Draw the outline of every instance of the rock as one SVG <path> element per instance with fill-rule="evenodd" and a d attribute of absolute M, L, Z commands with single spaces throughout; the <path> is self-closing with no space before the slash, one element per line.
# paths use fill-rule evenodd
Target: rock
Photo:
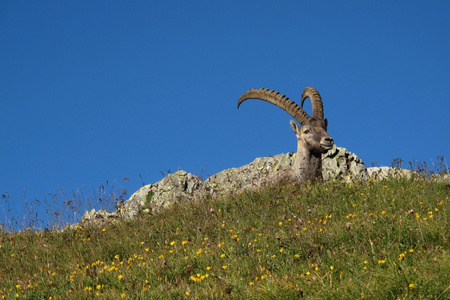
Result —
<path fill-rule="evenodd" d="M 274 156 L 257 158 L 251 163 L 238 168 L 227 169 L 216 174 L 208 178 L 204 183 L 206 186 L 206 190 L 209 190 L 211 195 L 219 196 L 248 189 L 261 187 L 261 183 L 270 175 L 279 171 L 288 166 L 292 165 L 295 154 L 291 153 L 286 154 L 281 154 Z"/>
<path fill-rule="evenodd" d="M 92 211 L 86 211 L 83 216 L 82 219 L 81 223 L 92 225 L 97 225 L 101 226 L 106 224 L 120 217 L 117 213 L 118 212 L 112 212 L 110 213 L 103 209 L 97 211 L 94 209 L 90 210 Z M 73 227 L 74 225 L 70 226 Z"/>
<path fill-rule="evenodd" d="M 404 169 L 388 167 L 384 166 L 385 167 L 374 167 L 368 168 L 368 173 L 371 178 L 375 180 L 381 180 L 389 178 L 395 178 L 404 177 L 409 179 L 412 177 L 413 173 L 412 171 Z"/>
<path fill-rule="evenodd" d="M 203 182 L 196 176 L 181 170 L 168 175 L 157 183 L 144 186 L 137 191 L 125 202 L 119 207 L 120 214 L 125 219 L 131 219 L 143 209 L 146 214 L 155 213 L 178 202 L 191 200 L 194 196 L 194 192 L 198 190 L 203 186 Z"/>
<path fill-rule="evenodd" d="M 355 154 L 350 152 L 345 148 L 338 147 L 334 144 L 332 148 L 326 153 L 322 155 L 322 176 L 325 181 L 334 180 L 341 178 L 352 181 L 357 180 L 369 180 L 369 175 L 367 169 L 365 165 L 359 157 Z"/>
<path fill-rule="evenodd" d="M 210 177 L 203 182 L 196 176 L 181 170 L 168 175 L 157 183 L 144 186 L 137 191 L 125 202 L 118 204 L 117 211 L 110 214 L 103 210 L 86 212 L 83 217 L 83 223 L 103 224 L 117 218 L 126 219 L 131 219 L 139 213 L 153 214 L 171 206 L 177 202 L 202 200 L 207 197 L 213 197 L 224 196 L 244 190 L 260 188 L 266 184 L 270 183 L 270 179 L 279 172 L 283 172 L 283 169 L 292 165 L 296 156 L 295 152 L 273 156 L 257 158 L 251 163 L 238 168 L 232 168 L 224 170 Z M 369 179 L 369 174 L 363 162 L 354 154 L 344 148 L 334 147 L 322 156 L 322 172 L 324 181 L 343 179 L 349 181 Z"/>

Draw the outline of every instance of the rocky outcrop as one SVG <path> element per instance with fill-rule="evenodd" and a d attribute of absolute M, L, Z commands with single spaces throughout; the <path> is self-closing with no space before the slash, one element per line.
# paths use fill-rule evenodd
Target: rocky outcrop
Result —
<path fill-rule="evenodd" d="M 336 145 L 332 146 L 334 147 L 322 156 L 322 176 L 325 181 L 341 179 L 346 179 L 347 181 L 364 180 L 368 180 L 370 175 L 369 175 L 366 167 L 362 160 L 355 154 L 348 151 L 346 148 L 338 147 Z"/>
<path fill-rule="evenodd" d="M 405 169 L 389 167 L 384 166 L 382 167 L 374 167 L 368 168 L 368 173 L 370 177 L 371 178 L 375 180 L 381 180 L 389 178 L 398 177 L 404 177 L 410 179 L 413 175 L 413 171 Z"/>
<path fill-rule="evenodd" d="M 295 152 L 273 156 L 257 158 L 251 163 L 238 168 L 232 168 L 224 170 L 210 177 L 203 182 L 199 177 L 181 170 L 167 176 L 157 183 L 144 186 L 134 193 L 127 201 L 119 204 L 116 211 L 109 213 L 103 210 L 98 211 L 92 210 L 85 213 L 83 217 L 83 222 L 87 223 L 102 224 L 118 218 L 123 219 L 131 219 L 139 213 L 154 214 L 178 202 L 199 200 L 208 197 L 215 197 L 227 195 L 250 189 L 258 189 L 270 183 L 271 178 L 292 165 L 296 156 Z M 324 181 L 345 179 L 346 181 L 365 180 L 369 179 L 368 170 L 360 158 L 346 149 L 335 146 L 322 156 L 322 172 Z"/>
<path fill-rule="evenodd" d="M 195 198 L 195 194 L 207 194 L 203 192 L 204 185 L 200 178 L 181 170 L 167 176 L 157 183 L 144 186 L 137 191 L 126 201 L 122 203 L 118 203 L 116 211 L 110 213 L 103 210 L 95 211 L 97 210 L 86 211 L 82 218 L 82 223 L 99 224 L 112 221 L 118 218 L 123 219 L 131 219 L 139 213 L 152 214 L 170 206 L 177 202 L 192 200 Z"/>
<path fill-rule="evenodd" d="M 193 200 L 200 194 L 206 194 L 204 184 L 199 177 L 181 170 L 168 175 L 160 181 L 154 184 L 147 185 L 141 188 L 136 192 L 125 202 L 119 207 L 120 212 L 125 219 L 133 218 L 141 208 L 144 213 L 155 213 L 172 205 L 177 202 Z"/>

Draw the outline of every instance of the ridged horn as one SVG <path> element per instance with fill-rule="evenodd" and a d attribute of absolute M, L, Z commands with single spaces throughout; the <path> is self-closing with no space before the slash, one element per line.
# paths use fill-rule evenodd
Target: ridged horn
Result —
<path fill-rule="evenodd" d="M 318 91 L 314 88 L 310 87 L 306 87 L 302 95 L 301 102 L 301 108 L 303 108 L 304 100 L 305 102 L 306 98 L 310 98 L 311 99 L 312 107 L 312 112 L 313 116 L 312 117 L 316 119 L 323 120 L 324 118 L 323 106 L 322 99 Z"/>
<path fill-rule="evenodd" d="M 294 102 L 284 95 L 282 95 L 278 92 L 264 88 L 258 89 L 255 88 L 248 91 L 242 95 L 239 99 L 237 105 L 237 109 L 243 101 L 250 99 L 257 99 L 261 100 L 266 101 L 279 107 L 291 115 L 298 122 L 303 125 L 309 122 L 311 118 L 303 109 Z"/>

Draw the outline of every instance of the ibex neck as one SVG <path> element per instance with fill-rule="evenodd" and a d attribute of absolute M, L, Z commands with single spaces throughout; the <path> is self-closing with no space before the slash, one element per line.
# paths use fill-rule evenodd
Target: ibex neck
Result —
<path fill-rule="evenodd" d="M 299 148 L 297 154 L 296 158 L 293 164 L 293 179 L 299 182 L 313 181 L 321 178 L 321 155 L 317 155 L 310 152 L 305 149 Z"/>

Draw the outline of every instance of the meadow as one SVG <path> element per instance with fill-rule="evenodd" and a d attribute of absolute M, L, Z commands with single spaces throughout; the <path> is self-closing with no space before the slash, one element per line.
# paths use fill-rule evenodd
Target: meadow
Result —
<path fill-rule="evenodd" d="M 223 198 L 181 203 L 156 215 L 141 214 L 130 222 L 112 221 L 107 226 L 97 227 L 82 223 L 63 230 L 39 230 L 29 227 L 18 232 L 0 231 L 0 299 L 7 299 L 298 299 L 450 299 L 450 245 L 449 240 L 450 184 L 429 179 L 425 176 L 416 176 L 412 179 L 396 178 L 363 182 L 334 182 L 299 185 L 291 184 L 268 187 L 259 191 L 249 191 Z"/>

